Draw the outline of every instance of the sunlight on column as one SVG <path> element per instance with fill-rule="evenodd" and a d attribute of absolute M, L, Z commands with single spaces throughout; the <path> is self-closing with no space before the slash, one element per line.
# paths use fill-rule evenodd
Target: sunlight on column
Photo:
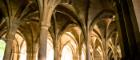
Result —
<path fill-rule="evenodd" d="M 0 60 L 3 60 L 4 53 L 6 44 L 3 40 L 0 39 Z"/>
<path fill-rule="evenodd" d="M 62 55 L 61 60 L 73 60 L 73 57 L 71 48 L 67 45 L 67 46 L 64 47 L 62 51 Z"/>
<path fill-rule="evenodd" d="M 26 60 L 26 54 L 27 56 L 26 51 L 26 42 L 24 40 L 22 47 L 21 46 L 20 56 L 19 60 Z"/>
<path fill-rule="evenodd" d="M 47 59 L 45 60 L 54 60 L 54 52 L 52 44 L 48 39 L 47 44 Z"/>

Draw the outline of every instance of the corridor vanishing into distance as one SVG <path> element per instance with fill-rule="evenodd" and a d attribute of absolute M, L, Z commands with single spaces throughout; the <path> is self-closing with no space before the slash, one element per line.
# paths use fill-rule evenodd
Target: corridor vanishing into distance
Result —
<path fill-rule="evenodd" d="M 119 10 L 117 6 L 118 2 L 117 0 L 0 0 L 0 60 L 122 60 L 126 55 L 126 45 L 124 45 L 124 41 L 127 44 L 124 40 L 124 34 L 120 21 L 122 21 L 120 18 Z"/>

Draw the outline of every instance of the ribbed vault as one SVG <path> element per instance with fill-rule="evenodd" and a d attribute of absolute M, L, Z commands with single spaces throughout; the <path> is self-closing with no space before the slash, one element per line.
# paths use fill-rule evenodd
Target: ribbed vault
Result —
<path fill-rule="evenodd" d="M 116 4 L 115 0 L 0 0 L 0 40 L 4 40 L 6 44 L 5 51 L 3 56 L 3 60 L 34 60 L 67 60 L 67 58 L 71 60 L 120 60 L 123 56 L 123 48 L 122 39 L 119 22 L 116 6 Z"/>

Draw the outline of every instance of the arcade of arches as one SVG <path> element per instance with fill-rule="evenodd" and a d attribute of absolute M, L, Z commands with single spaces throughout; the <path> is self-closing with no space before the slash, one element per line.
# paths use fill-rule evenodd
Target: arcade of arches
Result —
<path fill-rule="evenodd" d="M 124 36 L 122 31 L 123 31 L 120 24 L 120 14 L 118 14 L 118 11 L 117 4 L 116 0 L 0 0 L 0 60 L 122 60 L 126 55 L 125 50 L 126 46 L 124 44 L 123 38 Z"/>

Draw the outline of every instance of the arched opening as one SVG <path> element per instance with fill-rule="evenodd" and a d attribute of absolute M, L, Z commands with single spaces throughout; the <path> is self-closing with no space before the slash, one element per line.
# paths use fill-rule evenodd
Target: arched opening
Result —
<path fill-rule="evenodd" d="M 103 59 L 103 54 L 102 50 L 100 46 L 99 46 L 96 48 L 95 49 L 94 53 L 95 51 L 94 55 L 95 53 L 94 58 L 96 60 L 103 60 L 104 58 Z"/>
<path fill-rule="evenodd" d="M 20 56 L 19 60 L 26 60 L 27 53 L 26 52 L 26 42 L 24 40 L 21 46 L 20 52 Z"/>
<path fill-rule="evenodd" d="M 18 56 L 14 59 L 25 60 L 26 60 L 27 53 L 26 52 L 27 48 L 26 41 L 25 42 L 24 37 L 19 33 L 21 32 L 19 32 L 15 34 L 15 40 L 17 44 L 15 45 L 19 45 L 15 47 L 17 48 L 13 48 L 17 50 L 18 51 L 14 54 L 17 54 L 13 56 L 17 56 L 16 55 Z"/>
<path fill-rule="evenodd" d="M 62 51 L 62 55 L 61 60 L 73 60 L 73 56 L 71 48 L 67 45 L 65 46 L 64 47 Z"/>
<path fill-rule="evenodd" d="M 76 52 L 77 53 L 76 49 L 77 47 L 77 42 L 74 35 L 73 36 L 72 32 L 68 32 L 68 31 L 64 33 L 61 38 L 61 44 L 62 48 L 61 53 L 61 60 L 73 60 L 78 59 L 77 56 Z"/>
<path fill-rule="evenodd" d="M 104 60 L 105 58 L 104 57 L 105 51 L 103 49 L 102 41 L 98 39 L 96 39 L 94 43 L 95 47 L 94 48 L 94 59 L 97 60 Z"/>
<path fill-rule="evenodd" d="M 0 60 L 3 60 L 4 53 L 6 45 L 6 43 L 2 40 L 4 39 L 0 39 Z"/>

